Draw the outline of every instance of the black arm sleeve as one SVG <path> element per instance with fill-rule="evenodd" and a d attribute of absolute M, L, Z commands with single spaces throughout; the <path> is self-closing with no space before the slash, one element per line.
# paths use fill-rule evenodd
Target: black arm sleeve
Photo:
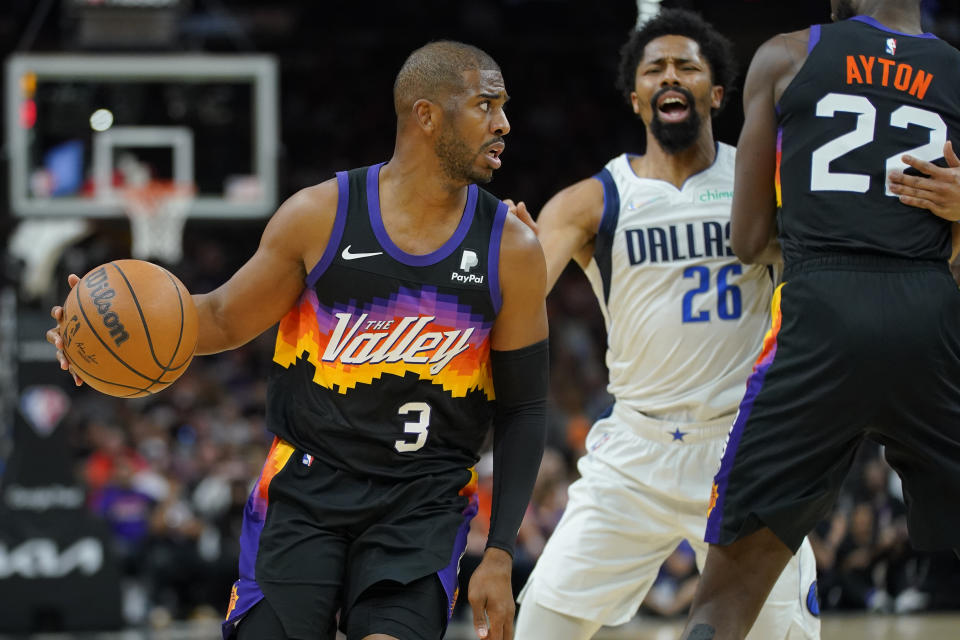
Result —
<path fill-rule="evenodd" d="M 491 362 L 497 405 L 494 419 L 493 474 L 493 490 L 490 529 L 486 547 L 495 547 L 506 551 L 512 555 L 518 531 L 529 502 L 539 468 L 544 448 L 546 431 L 546 401 L 548 389 L 548 341 L 545 340 L 517 350 L 491 352 Z"/>

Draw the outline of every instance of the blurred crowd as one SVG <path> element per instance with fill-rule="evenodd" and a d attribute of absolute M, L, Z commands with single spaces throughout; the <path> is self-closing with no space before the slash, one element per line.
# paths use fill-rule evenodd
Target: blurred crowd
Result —
<path fill-rule="evenodd" d="M 235 575 L 243 505 L 263 463 L 272 438 L 264 424 L 265 388 L 276 332 L 267 332 L 254 342 L 232 352 L 196 358 L 184 376 L 168 389 L 148 398 L 120 401 L 92 392 L 78 391 L 65 426 L 77 454 L 76 469 L 88 489 L 88 508 L 108 523 L 123 576 L 124 613 L 129 623 L 160 627 L 172 620 L 221 617 Z M 820 608 L 904 613 L 931 609 L 960 608 L 960 562 L 950 554 L 925 554 L 912 549 L 908 543 L 904 499 L 897 478 L 884 461 L 880 447 L 868 442 L 861 449 L 833 514 L 810 534 L 819 566 Z M 548 300 L 551 323 L 551 387 L 548 444 L 530 506 L 519 533 L 513 586 L 519 591 L 565 508 L 568 485 L 576 478 L 576 461 L 584 452 L 584 440 L 594 418 L 608 406 L 602 319 L 585 278 L 570 268 Z M 666 562 L 639 615 L 673 617 L 685 613 L 696 587 L 697 573 L 692 550 L 683 543 Z M 201 292 L 214 286 L 236 268 L 222 248 L 211 242 L 188 243 L 188 259 L 176 269 L 190 289 Z M 484 549 L 492 486 L 492 458 L 486 454 L 477 465 L 482 507 L 472 526 L 461 574 L 463 590 Z M 458 615 L 463 615 L 466 601 L 462 597 Z M 83 248 L 97 255 L 97 245 Z"/>

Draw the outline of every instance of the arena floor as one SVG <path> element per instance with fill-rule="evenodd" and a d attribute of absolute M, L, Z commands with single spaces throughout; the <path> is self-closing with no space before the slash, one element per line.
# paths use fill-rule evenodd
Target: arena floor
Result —
<path fill-rule="evenodd" d="M 960 613 L 891 616 L 885 615 L 826 615 L 823 621 L 822 640 L 919 640 L 960 638 Z M 179 624 L 163 630 L 147 631 L 133 630 L 109 633 L 73 634 L 35 634 L 25 638 L 0 635 L 0 640 L 217 640 L 219 636 L 219 625 L 211 622 L 189 624 Z M 640 618 L 622 627 L 602 630 L 595 640 L 676 640 L 681 628 L 681 623 Z M 450 629 L 446 640 L 475 640 L 470 625 L 457 624 Z"/>

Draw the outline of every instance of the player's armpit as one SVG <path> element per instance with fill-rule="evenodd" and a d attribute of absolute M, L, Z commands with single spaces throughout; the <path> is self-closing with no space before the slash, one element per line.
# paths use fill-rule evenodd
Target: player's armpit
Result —
<path fill-rule="evenodd" d="M 599 228 L 604 208 L 603 186 L 598 179 L 588 178 L 560 191 L 547 202 L 537 219 L 537 235 L 543 248 L 547 267 L 546 290 L 549 292 L 570 260 L 575 259 L 582 267 L 588 263 L 592 254 L 592 244 Z"/>
<path fill-rule="evenodd" d="M 210 293 L 193 296 L 200 319 L 200 330 L 197 355 L 213 353 L 237 347 L 251 340 L 279 321 L 295 302 L 303 290 L 307 271 L 320 259 L 330 237 L 337 210 L 338 189 L 336 179 L 299 191 L 283 203 L 268 223 L 255 253 L 228 281 Z"/>

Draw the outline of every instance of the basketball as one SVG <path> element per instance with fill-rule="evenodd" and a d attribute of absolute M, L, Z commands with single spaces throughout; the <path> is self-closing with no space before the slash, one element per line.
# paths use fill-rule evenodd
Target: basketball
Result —
<path fill-rule="evenodd" d="M 99 266 L 88 272 L 70 292 L 64 305 L 62 337 L 64 353 L 77 374 L 87 385 L 107 395 L 131 398 L 153 394 L 167 387 L 183 373 L 193 358 L 198 338 L 198 314 L 187 289 L 174 275 L 158 265 L 140 260 L 127 259 L 113 261 Z"/>

